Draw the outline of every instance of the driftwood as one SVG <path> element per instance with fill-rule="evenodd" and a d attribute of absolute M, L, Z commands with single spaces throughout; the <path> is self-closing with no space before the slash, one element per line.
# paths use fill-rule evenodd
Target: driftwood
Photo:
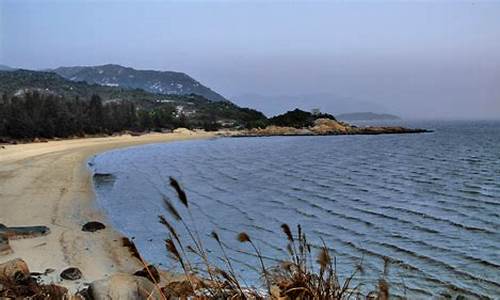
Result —
<path fill-rule="evenodd" d="M 45 235 L 50 233 L 50 229 L 45 226 L 37 226 L 15 227 L 8 227 L 0 223 L 0 256 L 11 254 L 13 252 L 9 244 L 9 240 L 16 239 L 29 238 L 41 236 Z"/>
<path fill-rule="evenodd" d="M 3 236 L 9 239 L 16 239 L 29 238 L 41 236 L 45 235 L 50 233 L 50 229 L 45 226 L 34 226 L 12 227 L 8 227 L 0 223 L 0 236 Z"/>

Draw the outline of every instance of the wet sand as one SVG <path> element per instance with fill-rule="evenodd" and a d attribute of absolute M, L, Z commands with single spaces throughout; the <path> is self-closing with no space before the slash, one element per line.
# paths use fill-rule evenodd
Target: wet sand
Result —
<path fill-rule="evenodd" d="M 89 157 L 107 150 L 135 145 L 214 137 L 214 133 L 188 133 L 150 134 L 137 137 L 127 135 L 114 137 L 80 139 L 16 145 L 7 145 L 0 149 L 0 223 L 10 226 L 44 225 L 50 227 L 50 234 L 34 238 L 9 241 L 13 253 L 0 257 L 0 263 L 19 257 L 27 262 L 32 272 L 43 272 L 47 269 L 55 269 L 46 279 L 60 284 L 74 291 L 84 286 L 84 283 L 103 278 L 115 272 L 133 272 L 143 267 L 130 256 L 127 249 L 122 246 L 121 235 L 109 226 L 104 230 L 93 233 L 81 231 L 82 225 L 89 221 L 99 221 L 107 224 L 106 219 L 95 206 L 95 198 L 89 170 L 86 164 Z M 70 266 L 77 267 L 83 272 L 83 279 L 74 282 L 61 280 L 59 276 L 61 271 Z"/>

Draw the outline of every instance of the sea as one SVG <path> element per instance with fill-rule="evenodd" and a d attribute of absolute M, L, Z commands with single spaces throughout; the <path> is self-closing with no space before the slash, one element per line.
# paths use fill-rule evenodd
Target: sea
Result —
<path fill-rule="evenodd" d="M 384 278 L 389 282 L 391 296 L 412 299 L 447 298 L 461 295 L 468 299 L 500 299 L 500 121 L 409 121 L 390 124 L 429 129 L 433 132 L 416 134 L 280 137 L 223 138 L 174 142 L 133 147 L 105 152 L 89 159 L 92 172 L 106 176 L 93 176 L 98 204 L 115 228 L 133 240 L 145 259 L 168 270 L 179 271 L 179 266 L 167 253 L 164 241 L 170 234 L 158 219 L 163 215 L 176 229 L 186 245 L 193 245 L 182 223 L 176 220 L 164 205 L 165 198 L 174 205 L 184 221 L 200 239 L 214 264 L 222 264 L 223 253 L 211 235 L 213 231 L 217 233 L 242 282 L 249 286 L 262 287 L 262 279 L 258 273 L 259 261 L 250 245 L 236 240 L 237 233 L 246 232 L 263 255 L 266 266 L 271 267 L 288 258 L 287 239 L 280 226 L 285 223 L 296 233 L 299 224 L 312 247 L 311 261 L 315 261 L 317 251 L 324 243 L 335 258 L 335 266 L 341 283 L 356 271 L 352 285 L 364 293 L 375 290 L 379 279 Z M 169 183 L 170 177 L 177 179 L 187 194 L 189 210 L 184 207 Z"/>

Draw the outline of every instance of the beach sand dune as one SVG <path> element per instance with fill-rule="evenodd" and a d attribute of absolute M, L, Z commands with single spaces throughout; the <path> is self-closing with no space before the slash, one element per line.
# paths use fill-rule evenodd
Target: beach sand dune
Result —
<path fill-rule="evenodd" d="M 19 257 L 27 262 L 32 272 L 43 272 L 49 269 L 54 269 L 48 279 L 67 287 L 74 291 L 82 287 L 84 283 L 103 278 L 115 272 L 123 272 L 130 273 L 142 268 L 136 260 L 130 257 L 126 248 L 122 247 L 121 235 L 108 225 L 106 229 L 92 233 L 81 231 L 82 225 L 89 221 L 99 221 L 107 224 L 106 219 L 97 209 L 89 171 L 86 162 L 89 157 L 98 153 L 116 148 L 143 144 L 212 137 L 212 133 L 194 133 L 149 134 L 137 137 L 126 136 L 55 141 L 44 143 L 9 145 L 0 150 L 0 222 L 8 226 L 20 226 L 43 225 L 50 227 L 50 234 L 34 238 L 9 241 L 14 252 L 0 257 L 0 263 Z M 67 267 L 78 267 L 83 273 L 83 279 L 73 282 L 60 280 L 59 273 Z"/>

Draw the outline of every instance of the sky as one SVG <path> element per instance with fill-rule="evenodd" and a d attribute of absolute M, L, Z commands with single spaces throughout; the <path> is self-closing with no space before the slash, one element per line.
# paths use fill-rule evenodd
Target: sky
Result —
<path fill-rule="evenodd" d="M 154 1 L 0 0 L 0 64 L 31 69 L 41 69 L 77 65 L 97 65 L 114 63 L 141 69 L 169 70 L 185 72 L 207 86 L 239 104 L 260 109 L 269 114 L 299 106 L 305 109 L 316 107 L 331 113 L 368 110 L 398 114 L 406 118 L 455 119 L 500 118 L 500 1 L 324 1 Z"/>

